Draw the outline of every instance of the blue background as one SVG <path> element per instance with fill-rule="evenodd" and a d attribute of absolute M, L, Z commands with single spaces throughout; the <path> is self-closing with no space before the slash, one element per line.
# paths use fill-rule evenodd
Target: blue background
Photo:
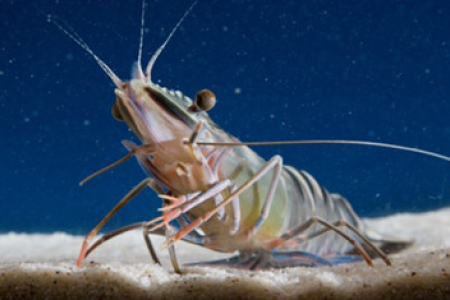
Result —
<path fill-rule="evenodd" d="M 413 146 L 450 155 L 450 1 L 242 1 L 210 1 L 200 0 L 157 61 L 152 77 L 165 86 L 182 91 L 191 97 L 203 87 L 215 91 L 219 102 L 210 114 L 214 120 L 226 130 L 244 141 L 263 141 L 291 139 L 359 139 Z M 141 3 L 137 1 L 15 1 L 0 1 L 0 104 L 1 112 L 0 141 L 0 231 L 55 232 L 87 233 L 124 194 L 145 176 L 135 161 L 129 161 L 82 187 L 77 184 L 84 177 L 124 155 L 126 151 L 119 141 L 134 138 L 125 126 L 111 118 L 110 108 L 114 101 L 113 85 L 90 56 L 47 20 L 46 13 L 69 24 L 122 79 L 128 79 L 132 64 L 137 58 L 140 25 Z M 353 146 L 278 146 L 255 149 L 267 158 L 280 153 L 286 163 L 308 171 L 331 191 L 340 193 L 349 199 L 361 216 L 380 216 L 398 212 L 428 210 L 450 205 L 450 163 L 415 154 L 391 150 Z M 162 42 L 190 4 L 185 1 L 149 1 L 147 8 L 144 56 L 146 61 Z M 160 201 L 149 189 L 122 210 L 108 225 L 108 229 L 155 217 Z"/>

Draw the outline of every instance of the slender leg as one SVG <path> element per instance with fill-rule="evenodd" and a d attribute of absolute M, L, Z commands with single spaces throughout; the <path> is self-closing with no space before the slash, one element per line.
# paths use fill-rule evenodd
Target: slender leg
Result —
<path fill-rule="evenodd" d="M 285 242 L 290 240 L 295 237 L 297 237 L 305 241 L 318 236 L 328 231 L 333 231 L 340 235 L 353 245 L 358 253 L 363 257 L 369 266 L 372 266 L 372 261 L 370 257 L 361 245 L 361 244 L 337 227 L 345 226 L 347 227 L 360 237 L 363 241 L 377 252 L 385 261 L 387 265 L 391 265 L 390 261 L 385 254 L 369 241 L 355 228 L 346 222 L 344 221 L 339 221 L 332 224 L 318 217 L 312 217 L 305 222 L 283 234 L 280 238 L 273 241 L 267 244 L 267 248 L 272 249 L 283 244 Z M 309 228 L 316 223 L 318 223 L 325 227 L 323 230 L 320 230 L 311 234 L 300 236 L 301 233 L 305 231 Z"/>
<path fill-rule="evenodd" d="M 240 207 L 239 203 L 239 199 L 240 198 L 236 197 L 231 201 L 232 221 L 232 227 L 229 234 L 234 235 L 238 230 L 240 225 L 241 217 Z M 233 185 L 230 189 L 230 193 L 234 193 L 237 189 L 235 185 Z M 219 205 L 220 203 L 216 204 Z"/>
<path fill-rule="evenodd" d="M 184 212 L 188 211 L 194 207 L 205 201 L 218 195 L 227 188 L 228 188 L 233 184 L 229 179 L 218 182 L 213 185 L 207 190 L 200 193 L 194 197 L 184 196 L 181 198 L 176 198 L 168 196 L 162 195 L 160 196 L 161 198 L 174 201 L 175 204 L 164 207 L 161 211 L 172 210 L 175 208 L 184 213 Z"/>
<path fill-rule="evenodd" d="M 160 228 L 164 224 L 169 222 L 202 203 L 212 198 L 214 199 L 215 207 L 221 204 L 224 199 L 221 192 L 228 188 L 230 194 L 236 191 L 235 185 L 230 180 L 226 180 L 216 184 L 207 191 L 200 193 L 196 193 L 179 197 L 175 197 L 168 195 L 160 195 L 160 197 L 171 202 L 172 203 L 158 210 L 168 213 L 149 221 L 149 225 L 159 221 L 163 221 L 161 223 L 154 226 L 154 229 Z M 240 213 L 239 198 L 235 197 L 231 202 L 232 222 L 232 227 L 230 230 L 230 234 L 235 234 L 239 228 L 240 220 Z M 225 219 L 225 209 L 223 209 L 218 211 L 217 215 L 219 220 L 224 221 Z"/>
<path fill-rule="evenodd" d="M 356 228 L 345 220 L 341 220 L 337 221 L 332 224 L 322 219 L 316 217 L 311 219 L 297 227 L 283 234 L 280 238 L 285 241 L 289 240 L 297 236 L 299 238 L 303 241 L 310 240 L 327 232 L 332 230 L 336 232 L 348 240 L 354 245 L 355 244 L 339 232 L 335 230 L 335 228 L 342 227 L 346 227 L 354 233 L 369 247 L 380 257 L 384 260 L 387 265 L 391 265 L 391 261 L 383 251 L 375 245 L 369 240 Z M 300 235 L 304 230 L 316 223 L 323 224 L 324 228 L 306 235 Z M 360 244 L 350 237 L 348 237 L 356 243 Z M 359 246 L 354 248 L 359 252 Z M 332 226 L 324 225 L 326 223 Z"/>
<path fill-rule="evenodd" d="M 163 215 L 152 220 L 147 223 L 147 227 L 148 226 L 161 221 L 161 223 L 155 225 L 149 230 L 151 231 L 155 230 L 161 227 L 175 219 L 183 213 L 187 212 L 194 207 L 200 204 L 209 199 L 217 196 L 223 191 L 231 186 L 232 182 L 229 180 L 225 180 L 219 182 L 215 184 L 209 189 L 203 192 L 192 198 L 188 196 L 183 196 L 182 198 L 178 198 L 164 195 L 159 196 L 175 203 L 166 207 L 162 208 Z"/>
<path fill-rule="evenodd" d="M 178 262 L 175 251 L 175 247 L 174 246 L 170 246 L 168 250 L 170 259 L 175 272 L 179 274 L 181 274 L 180 268 Z M 172 231 L 169 225 L 167 223 L 165 227 L 164 226 L 164 230 L 165 236 L 166 238 L 170 236 Z M 167 206 L 168 203 L 165 200 L 163 203 L 163 207 Z M 147 226 L 145 226 L 147 232 L 149 231 L 149 227 Z M 182 217 L 177 218 L 180 219 L 182 219 Z"/>
<path fill-rule="evenodd" d="M 177 258 L 176 257 L 175 249 L 174 245 L 173 245 L 168 248 L 168 249 L 171 262 L 175 272 L 179 274 L 181 274 L 181 273 Z M 171 230 L 169 226 L 165 226 L 165 235 L 167 239 L 171 234 Z"/>
<path fill-rule="evenodd" d="M 141 153 L 150 154 L 153 152 L 153 146 L 149 144 L 145 144 L 140 146 L 136 146 L 128 152 L 128 154 L 118 160 L 103 168 L 95 172 L 84 179 L 80 182 L 80 186 L 84 185 L 85 183 L 98 176 L 106 172 L 123 163 L 129 159 L 134 155 L 137 153 Z"/>
<path fill-rule="evenodd" d="M 180 216 L 176 219 L 180 226 L 183 227 L 187 226 L 192 220 L 186 215 L 182 215 L 184 216 Z M 200 240 L 204 239 L 204 235 L 201 234 L 197 231 L 199 230 L 195 230 L 190 233 L 192 238 L 194 238 L 200 241 Z M 203 243 L 201 242 L 199 243 L 194 243 L 198 245 L 203 245 Z M 172 228 L 174 231 L 176 227 L 173 226 Z M 188 220 L 184 219 L 187 218 Z"/>
<path fill-rule="evenodd" d="M 80 253 L 78 258 L 77 265 L 79 267 L 81 267 L 83 261 L 86 255 L 88 244 L 95 236 L 100 229 L 110 220 L 112 216 L 138 194 L 147 186 L 154 186 L 155 184 L 153 180 L 149 178 L 143 180 L 137 185 L 125 196 L 119 201 L 116 205 L 91 231 L 85 238 L 82 245 Z"/>
<path fill-rule="evenodd" d="M 148 250 L 152 258 L 155 263 L 161 265 L 160 261 L 153 246 L 150 238 L 149 235 L 148 227 L 144 226 L 145 222 L 142 227 L 143 227 L 143 236 Z"/>
<path fill-rule="evenodd" d="M 219 205 L 212 209 L 196 219 L 187 226 L 184 227 L 168 239 L 164 243 L 167 248 L 172 245 L 182 238 L 187 234 L 208 220 L 217 213 L 217 211 L 229 204 L 232 200 L 240 195 L 244 191 L 250 187 L 263 176 L 271 169 L 281 164 L 281 157 L 275 156 L 270 160 L 253 176 L 238 188 L 232 193 Z M 270 207 L 273 196 L 278 179 L 274 177 L 271 182 L 271 188 L 269 188 L 270 193 L 266 197 L 265 205 L 270 209 Z"/>
<path fill-rule="evenodd" d="M 148 230 L 149 228 L 145 226 L 147 222 L 138 222 L 125 226 L 113 231 L 106 234 L 97 240 L 87 249 L 85 257 L 86 257 L 101 245 L 107 241 L 124 233 L 133 230 L 140 228 L 143 228 L 143 233 L 145 242 L 153 260 L 157 264 L 161 265 L 159 258 L 157 256 L 153 246 L 150 239 Z M 192 244 L 202 246 L 205 242 L 203 237 L 193 233 L 192 234 L 186 235 L 183 240 Z M 169 248 L 169 253 L 173 267 L 175 272 L 181 274 L 180 268 L 173 248 Z M 168 228 L 164 228 L 164 233 L 162 229 L 153 232 L 153 234 L 162 235 L 168 237 L 166 230 L 172 230 L 169 226 Z"/>
<path fill-rule="evenodd" d="M 272 161 L 274 170 L 268 190 L 265 199 L 261 212 L 258 218 L 253 225 L 246 229 L 242 234 L 247 237 L 247 239 L 254 235 L 260 228 L 261 226 L 267 218 L 270 212 L 273 200 L 273 197 L 278 184 L 281 172 L 282 166 L 282 160 L 280 156 L 275 156 Z"/>
<path fill-rule="evenodd" d="M 120 228 L 108 233 L 104 235 L 100 238 L 95 241 L 91 246 L 87 248 L 86 253 L 84 258 L 85 258 L 97 248 L 104 243 L 109 240 L 115 237 L 124 233 L 138 228 L 142 228 L 145 224 L 145 222 L 137 222 L 139 223 L 134 223 Z"/>

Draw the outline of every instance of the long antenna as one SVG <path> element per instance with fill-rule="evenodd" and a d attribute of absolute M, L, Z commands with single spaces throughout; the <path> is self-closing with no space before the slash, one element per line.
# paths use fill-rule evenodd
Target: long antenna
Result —
<path fill-rule="evenodd" d="M 198 0 L 195 0 L 190 6 L 175 26 L 172 30 L 171 32 L 164 42 L 156 51 L 151 58 L 146 68 L 146 75 L 147 81 L 151 82 L 151 72 L 154 64 L 157 59 L 165 47 L 172 37 L 173 35 L 180 26 L 184 20 L 191 11 L 196 4 L 197 4 Z"/>
<path fill-rule="evenodd" d="M 140 39 L 138 52 L 138 56 L 137 69 L 139 73 L 139 78 L 145 79 L 144 78 L 144 74 L 142 68 L 142 59 L 143 41 L 144 33 L 145 17 L 145 13 L 146 1 L 144 0 L 142 2 L 141 22 L 140 37 Z"/>
<path fill-rule="evenodd" d="M 450 161 L 450 157 L 441 154 L 412 147 L 408 147 L 394 144 L 374 142 L 367 141 L 351 140 L 296 140 L 292 141 L 281 141 L 259 142 L 197 142 L 196 145 L 209 146 L 262 146 L 285 145 L 297 145 L 320 144 L 338 144 L 357 145 L 386 148 L 399 150 L 421 154 L 433 157 L 447 161 Z M 189 141 L 185 141 L 184 143 L 189 143 Z"/>
<path fill-rule="evenodd" d="M 94 58 L 96 62 L 102 69 L 110 78 L 116 86 L 116 87 L 121 88 L 123 84 L 122 80 L 118 77 L 106 63 L 98 57 L 88 45 L 71 27 L 66 24 L 64 26 L 50 16 L 47 16 L 47 20 L 52 23 L 60 30 L 71 39 L 75 42 Z"/>

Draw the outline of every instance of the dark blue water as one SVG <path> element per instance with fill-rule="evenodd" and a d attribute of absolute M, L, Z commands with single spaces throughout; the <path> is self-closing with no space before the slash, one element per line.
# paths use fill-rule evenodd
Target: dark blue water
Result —
<path fill-rule="evenodd" d="M 355 139 L 393 143 L 421 148 L 450 155 L 450 2 L 446 1 L 206 1 L 200 0 L 166 48 L 154 67 L 153 78 L 169 88 L 178 89 L 191 96 L 204 87 L 215 91 L 219 101 L 211 113 L 214 120 L 226 130 L 245 141 L 296 139 Z M 69 24 L 122 79 L 128 79 L 132 64 L 137 58 L 141 8 L 140 1 L 34 1 L 11 1 L 1 1 L 0 78 L 1 137 L 0 158 L 0 231 L 48 232 L 57 230 L 84 233 L 100 220 L 108 210 L 144 176 L 136 161 L 129 161 L 82 187 L 77 184 L 84 177 L 124 155 L 127 151 L 119 144 L 122 139 L 135 139 L 124 125 L 111 118 L 110 108 L 114 101 L 113 85 L 89 55 L 46 20 L 43 12 Z M 331 191 L 338 192 L 347 197 L 361 216 L 380 216 L 398 212 L 430 210 L 450 205 L 450 163 L 419 155 L 391 150 L 350 146 L 278 146 L 255 149 L 267 158 L 280 153 L 286 164 L 307 170 Z M 165 38 L 189 5 L 187 1 L 149 1 L 147 10 L 144 58 L 148 59 Z M 108 229 L 155 217 L 160 201 L 149 189 L 134 200 L 109 223 Z"/>

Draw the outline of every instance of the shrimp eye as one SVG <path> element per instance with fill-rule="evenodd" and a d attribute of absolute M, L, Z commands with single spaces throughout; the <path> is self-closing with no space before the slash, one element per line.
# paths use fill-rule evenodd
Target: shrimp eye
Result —
<path fill-rule="evenodd" d="M 123 121 L 123 118 L 118 107 L 117 103 L 114 103 L 111 108 L 111 111 L 112 115 L 114 118 L 115 119 L 119 121 Z"/>
<path fill-rule="evenodd" d="M 207 89 L 203 89 L 196 94 L 195 100 L 191 107 L 190 106 L 189 110 L 194 112 L 203 111 L 208 111 L 212 109 L 214 107 L 216 103 L 216 99 L 215 94 L 211 91 Z"/>

